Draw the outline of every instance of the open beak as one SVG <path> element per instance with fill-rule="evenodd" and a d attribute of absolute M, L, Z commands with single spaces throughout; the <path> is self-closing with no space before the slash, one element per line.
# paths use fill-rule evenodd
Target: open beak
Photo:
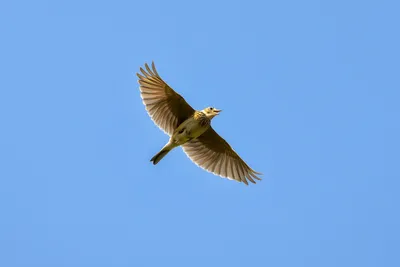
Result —
<path fill-rule="evenodd" d="M 214 111 L 217 115 L 218 114 L 223 110 L 215 109 L 214 107 Z"/>

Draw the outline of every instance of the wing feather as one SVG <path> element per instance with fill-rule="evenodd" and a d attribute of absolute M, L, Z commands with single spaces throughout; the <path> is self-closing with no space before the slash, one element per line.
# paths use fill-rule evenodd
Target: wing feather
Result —
<path fill-rule="evenodd" d="M 156 125 L 169 135 L 172 135 L 174 130 L 184 121 L 191 116 L 192 116 L 195 110 L 186 102 L 184 98 L 172 89 L 159 75 L 153 61 L 151 69 L 146 62 L 145 69 L 140 68 L 141 73 L 137 73 L 140 91 L 142 100 L 149 115 Z"/>
<path fill-rule="evenodd" d="M 249 181 L 256 184 L 255 180 L 261 180 L 262 179 L 256 175 L 262 175 L 250 168 L 241 158 L 221 136 L 216 133 L 214 129 L 211 126 L 206 132 L 196 139 L 190 141 L 182 145 L 184 151 L 192 161 L 200 167 L 219 176 L 245 183 L 247 185 Z"/>

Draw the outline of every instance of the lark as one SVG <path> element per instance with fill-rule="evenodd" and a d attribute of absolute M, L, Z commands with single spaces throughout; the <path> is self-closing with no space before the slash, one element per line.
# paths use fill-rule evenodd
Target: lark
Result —
<path fill-rule="evenodd" d="M 191 107 L 180 94 L 175 91 L 161 78 L 152 62 L 152 69 L 145 63 L 145 69 L 140 68 L 141 74 L 137 73 L 141 97 L 148 113 L 151 118 L 157 126 L 170 136 L 168 143 L 150 160 L 155 165 L 172 150 L 177 147 L 181 146 L 183 150 L 192 161 L 200 167 L 216 175 L 233 180 L 245 183 L 247 186 L 249 181 L 256 184 L 255 180 L 262 180 L 259 176 L 261 173 L 254 171 L 212 127 L 211 122 L 215 117 L 221 113 L 221 110 L 213 107 L 208 107 L 202 110 L 196 110 Z"/>

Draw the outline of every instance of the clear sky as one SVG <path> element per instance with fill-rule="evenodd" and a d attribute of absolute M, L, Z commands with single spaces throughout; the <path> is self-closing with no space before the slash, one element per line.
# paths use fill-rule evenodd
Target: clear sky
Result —
<path fill-rule="evenodd" d="M 0 5 L 0 215 L 0 266 L 74 267 L 101 266 L 268 266 L 280 267 L 371 266 L 400 266 L 399 164 L 400 160 L 399 3 L 395 1 L 161 1 L 3 1 Z M 156 62 L 160 75 L 196 109 L 212 105 L 225 111 L 213 121 L 213 126 L 254 169 L 264 173 L 262 182 L 250 186 L 220 178 L 200 169 L 189 160 L 180 148 L 173 151 L 155 167 L 148 161 L 167 141 L 168 137 L 154 125 L 148 116 L 141 101 L 135 74 L 144 62 Z"/>

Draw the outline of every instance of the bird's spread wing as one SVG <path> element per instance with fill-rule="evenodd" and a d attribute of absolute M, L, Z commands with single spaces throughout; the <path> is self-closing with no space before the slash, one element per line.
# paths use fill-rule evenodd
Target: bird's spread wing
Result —
<path fill-rule="evenodd" d="M 230 179 L 232 179 L 248 184 L 248 180 L 255 184 L 255 180 L 262 180 L 257 175 L 262 174 L 255 171 L 249 167 L 231 147 L 211 126 L 206 132 L 196 139 L 190 141 L 182 145 L 184 151 L 193 162 L 202 168 L 217 175 Z"/>
<path fill-rule="evenodd" d="M 141 74 L 137 73 L 139 80 L 141 97 L 148 113 L 157 126 L 158 126 L 165 132 L 170 135 L 172 135 L 174 130 L 184 121 L 192 115 L 195 111 L 185 100 L 182 96 L 177 93 L 169 86 L 162 79 L 157 72 L 153 61 L 151 70 L 147 64 L 145 64 L 146 71 L 140 67 Z"/>

